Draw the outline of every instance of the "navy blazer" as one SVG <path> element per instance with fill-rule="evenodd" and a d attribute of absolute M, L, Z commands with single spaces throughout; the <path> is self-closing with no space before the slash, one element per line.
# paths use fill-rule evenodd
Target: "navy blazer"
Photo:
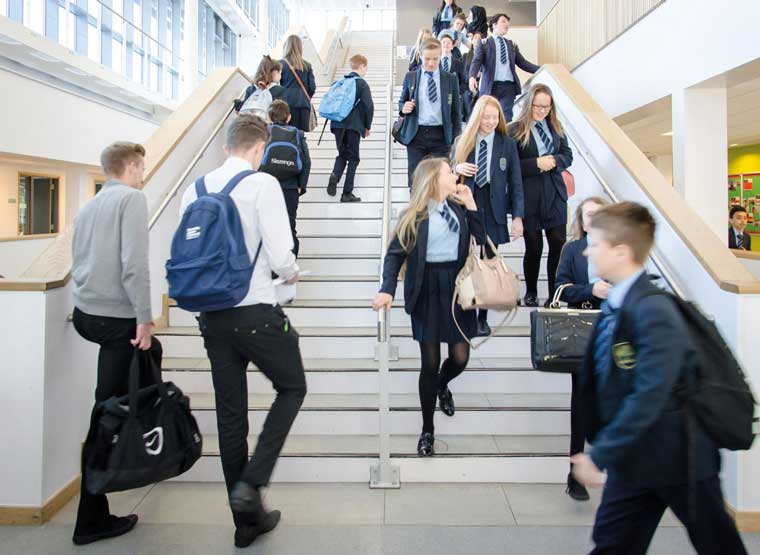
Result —
<path fill-rule="evenodd" d="M 589 284 L 588 267 L 588 259 L 583 254 L 588 245 L 587 238 L 584 234 L 583 239 L 571 241 L 565 244 L 562 250 L 556 276 L 555 287 L 559 288 L 563 284 L 571 284 L 562 291 L 560 300 L 567 302 L 570 308 L 582 308 L 583 303 L 590 303 L 595 310 L 600 307 L 602 300 L 592 294 L 593 284 Z"/>
<path fill-rule="evenodd" d="M 442 119 L 445 141 L 446 145 L 451 145 L 456 136 L 461 135 L 461 103 L 458 84 L 456 75 L 440 71 L 440 93 L 442 112 Z M 405 75 L 401 95 L 399 99 L 399 116 L 404 117 L 404 124 L 401 131 L 401 143 L 409 145 L 418 132 L 419 104 L 419 91 L 422 78 L 422 67 L 415 72 L 410 72 Z M 403 114 L 401 110 L 405 102 L 414 99 L 416 106 L 410 114 Z M 416 74 L 415 87 L 411 90 L 412 74 Z"/>
<path fill-rule="evenodd" d="M 572 164 L 573 156 L 566 135 L 561 137 L 554 129 L 552 125 L 548 123 L 552 136 L 554 155 L 557 165 L 553 170 L 546 172 L 541 172 L 537 165 L 538 147 L 531 131 L 529 135 L 529 143 L 524 146 L 517 142 L 525 195 L 525 217 L 539 217 L 541 213 L 540 200 L 540 189 L 544 187 L 554 190 L 559 197 L 566 203 L 567 199 L 567 190 L 561 174 Z M 560 214 L 543 214 L 550 221 L 558 220 L 561 224 L 567 221 L 566 209 Z M 514 137 L 515 124 L 509 127 L 510 135 Z"/>
<path fill-rule="evenodd" d="M 387 293 L 395 297 L 399 274 L 404 261 L 407 265 L 404 280 L 404 290 L 405 310 L 408 314 L 412 314 L 420 295 L 424 279 L 428 239 L 429 219 L 426 218 L 419 223 L 417 241 L 409 254 L 403 249 L 397 236 L 391 241 L 384 259 L 383 280 L 380 292 Z M 485 232 L 482 217 L 479 212 L 467 210 L 462 206 L 454 202 L 448 202 L 449 206 L 457 217 L 460 224 L 459 245 L 457 263 L 459 271 L 463 267 L 469 254 L 470 244 L 470 235 L 474 236 L 479 244 L 483 244 L 485 240 Z"/>
<path fill-rule="evenodd" d="M 599 325 L 594 328 L 579 375 L 581 404 L 584 408 L 584 429 L 592 448 L 590 455 L 596 466 L 632 487 L 655 488 L 688 484 L 685 417 L 681 404 L 674 392 L 684 371 L 690 371 L 695 363 L 695 352 L 684 321 L 672 300 L 663 295 L 641 296 L 655 288 L 644 273 L 634 284 L 625 298 L 614 329 L 609 370 L 600 374 L 595 370 L 594 347 Z M 715 444 L 695 425 L 692 453 L 695 464 L 695 477 L 697 481 L 713 477 L 719 472 L 720 458 Z M 626 346 L 633 355 L 632 359 L 617 360 L 613 353 Z"/>
<path fill-rule="evenodd" d="M 511 137 L 500 134 L 497 130 L 494 135 L 490 169 L 491 182 L 490 189 L 491 208 L 496 222 L 505 226 L 507 225 L 507 214 L 520 218 L 524 218 L 524 198 L 523 185 L 518 150 L 515 141 Z M 477 143 L 467 159 L 467 163 L 475 163 L 478 146 Z M 465 178 L 465 182 L 474 193 L 476 187 L 475 182 L 475 176 Z M 453 158 L 457 144 L 452 147 L 452 164 L 456 162 Z M 487 230 L 492 239 L 496 236 L 491 230 Z M 507 232 L 507 243 L 510 236 Z"/>
<path fill-rule="evenodd" d="M 469 77 L 477 77 L 478 73 L 482 71 L 480 82 L 479 95 L 490 95 L 493 87 L 498 52 L 496 46 L 495 38 L 492 36 L 486 40 L 484 44 L 475 49 L 475 53 L 469 71 Z M 525 71 L 531 73 L 535 73 L 541 67 L 526 60 L 520 52 L 518 47 L 513 41 L 506 39 L 510 67 L 514 80 L 516 94 L 520 92 L 521 88 L 520 80 L 514 66 L 519 67 Z"/>
<path fill-rule="evenodd" d="M 304 95 L 303 91 L 292 73 L 288 64 L 285 60 L 280 60 L 282 68 L 280 84 L 285 90 L 283 99 L 287 102 L 291 110 L 295 108 L 310 108 L 310 99 L 314 94 L 316 90 L 315 78 L 312 67 L 308 62 L 304 61 L 304 70 L 295 70 L 301 80 L 308 94 L 308 98 Z"/>
<path fill-rule="evenodd" d="M 459 85 L 460 99 L 463 97 L 464 93 L 467 89 L 467 79 L 462 58 L 457 58 L 452 51 L 450 68 L 449 69 L 449 73 L 456 75 Z M 443 72 L 442 62 L 438 66 Z"/>
<path fill-rule="evenodd" d="M 728 247 L 731 249 L 737 249 L 736 239 L 733 228 L 729 226 L 728 233 Z M 742 249 L 749 251 L 751 250 L 751 236 L 745 232 L 742 234 L 743 238 L 743 245 Z"/>
<path fill-rule="evenodd" d="M 355 105 L 352 111 L 344 120 L 339 122 L 331 121 L 330 125 L 331 129 L 349 129 L 358 132 L 363 138 L 366 130 L 371 129 L 372 122 L 374 117 L 374 106 L 370 88 L 366 80 L 362 78 L 354 71 L 344 76 L 347 78 L 356 78 L 356 88 Z"/>

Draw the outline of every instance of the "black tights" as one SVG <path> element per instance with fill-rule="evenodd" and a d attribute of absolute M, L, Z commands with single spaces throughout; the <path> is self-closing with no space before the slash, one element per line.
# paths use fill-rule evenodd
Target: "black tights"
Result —
<path fill-rule="evenodd" d="M 448 344 L 448 357 L 441 366 L 441 353 L 440 342 L 420 342 L 421 362 L 421 371 L 419 379 L 419 388 L 420 402 L 423 419 L 423 432 L 434 433 L 434 416 L 438 391 L 447 387 L 449 383 L 463 372 L 469 360 L 469 344 L 465 342 Z"/>
<path fill-rule="evenodd" d="M 524 230 L 524 237 L 526 246 L 523 264 L 527 294 L 537 295 L 538 289 L 537 285 L 543 248 L 542 230 Z M 547 266 L 549 296 L 551 300 L 554 290 L 556 273 L 562 249 L 566 241 L 566 227 L 562 225 L 544 230 L 546 235 L 549 248 Z"/>

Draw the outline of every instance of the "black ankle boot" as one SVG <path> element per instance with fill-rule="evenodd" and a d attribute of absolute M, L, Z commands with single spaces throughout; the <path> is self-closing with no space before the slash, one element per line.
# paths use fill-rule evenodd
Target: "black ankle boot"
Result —
<path fill-rule="evenodd" d="M 420 437 L 417 448 L 418 456 L 421 457 L 430 457 L 434 455 L 434 437 L 433 433 L 427 432 L 423 432 Z"/>

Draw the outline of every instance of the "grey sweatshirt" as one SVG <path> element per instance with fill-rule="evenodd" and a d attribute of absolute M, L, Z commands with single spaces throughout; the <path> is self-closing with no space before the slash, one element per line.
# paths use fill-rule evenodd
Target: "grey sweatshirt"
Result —
<path fill-rule="evenodd" d="M 147 201 L 143 193 L 115 180 L 109 180 L 98 194 L 81 209 L 74 222 L 72 278 L 74 282 L 74 301 L 77 308 L 86 314 L 119 318 L 136 318 L 138 324 L 150 323 L 152 319 L 148 253 L 149 246 Z"/>

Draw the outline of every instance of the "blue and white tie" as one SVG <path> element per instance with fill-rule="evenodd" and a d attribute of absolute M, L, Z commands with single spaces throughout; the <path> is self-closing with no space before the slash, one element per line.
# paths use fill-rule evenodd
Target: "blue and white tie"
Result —
<path fill-rule="evenodd" d="M 503 37 L 499 37 L 500 51 L 500 62 L 503 64 L 507 64 L 508 62 L 507 52 L 506 47 L 505 41 Z"/>
<path fill-rule="evenodd" d="M 553 145 L 552 141 L 549 137 L 544 129 L 542 124 L 538 121 L 535 125 L 538 133 L 548 153 L 552 153 L 553 149 Z"/>
<path fill-rule="evenodd" d="M 483 139 L 480 143 L 477 160 L 478 168 L 475 181 L 477 187 L 482 188 L 487 184 L 487 170 L 488 148 L 487 141 Z"/>
<path fill-rule="evenodd" d="M 437 94 L 437 90 L 435 81 L 433 77 L 433 72 L 429 71 L 425 72 L 428 77 L 428 97 L 431 103 L 435 103 L 438 97 Z"/>
<path fill-rule="evenodd" d="M 441 206 L 441 214 L 445 221 L 446 221 L 449 228 L 453 233 L 457 233 L 459 230 L 459 224 L 456 217 L 452 214 L 447 204 L 443 203 Z"/>
<path fill-rule="evenodd" d="M 443 58 L 443 69 L 445 72 L 449 72 L 449 61 L 448 57 L 444 57 L 446 58 Z"/>

